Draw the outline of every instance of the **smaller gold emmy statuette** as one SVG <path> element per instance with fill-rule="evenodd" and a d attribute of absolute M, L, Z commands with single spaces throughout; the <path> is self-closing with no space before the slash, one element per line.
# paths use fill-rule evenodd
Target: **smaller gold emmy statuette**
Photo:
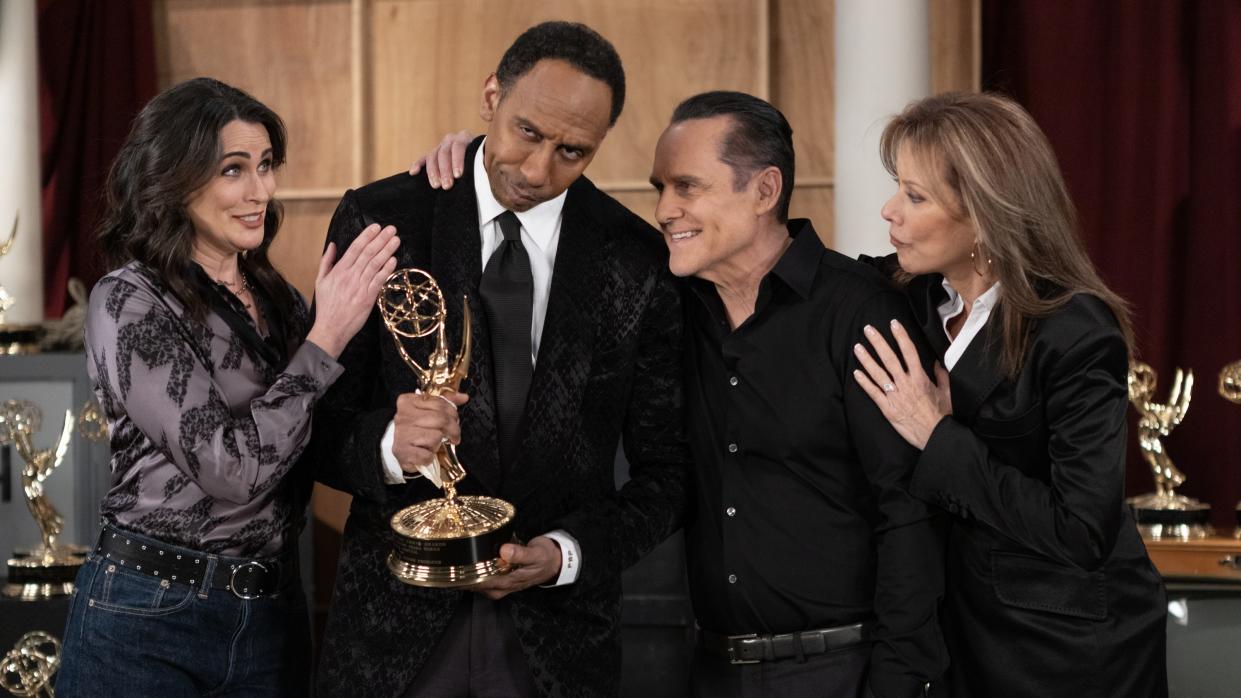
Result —
<path fill-rule="evenodd" d="M 1131 361 L 1128 377 L 1129 398 L 1139 413 L 1138 438 L 1143 456 L 1152 469 L 1156 488 L 1155 493 L 1134 497 L 1128 500 L 1142 535 L 1151 540 L 1190 540 L 1210 536 L 1209 506 L 1192 498 L 1176 493 L 1175 489 L 1185 482 L 1185 475 L 1174 465 L 1163 442 L 1173 428 L 1182 422 L 1190 405 L 1193 383 L 1193 373 L 1176 370 L 1170 398 L 1167 403 L 1153 402 L 1153 396 L 1157 382 L 1157 374 L 1148 364 Z"/>
<path fill-rule="evenodd" d="M 42 534 L 41 544 L 28 549 L 18 549 L 7 563 L 8 580 L 4 590 L 6 596 L 32 600 L 72 593 L 74 579 L 88 552 L 85 547 L 59 543 L 57 538 L 63 530 L 64 518 L 56 509 L 44 491 L 43 482 L 61 463 L 67 451 L 74 424 L 73 414 L 67 410 L 60 436 L 54 449 L 40 450 L 32 446 L 32 435 L 39 430 L 42 420 L 41 410 L 29 401 L 9 400 L 0 405 L 0 444 L 13 445 L 25 462 L 21 474 L 26 503 Z"/>
<path fill-rule="evenodd" d="M 1226 364 L 1220 372 L 1218 387 L 1219 394 L 1226 400 L 1235 404 L 1241 404 L 1241 360 Z M 1241 501 L 1235 507 L 1236 525 L 1234 532 L 1234 538 L 1241 539 Z"/>
<path fill-rule="evenodd" d="M 52 680 L 59 667 L 61 643 L 52 635 L 43 631 L 28 632 L 20 638 L 12 650 L 7 653 L 0 662 L 0 686 L 14 696 L 44 696 L 54 698 L 55 694 Z"/>
<path fill-rule="evenodd" d="M 442 443 L 433 456 L 440 475 L 444 497 L 424 501 L 398 511 L 390 520 L 396 542 L 386 562 L 391 572 L 403 583 L 424 587 L 456 587 L 474 584 L 488 577 L 508 573 L 509 565 L 499 557 L 499 547 L 512 539 L 511 524 L 516 511 L 510 503 L 496 498 L 481 496 L 457 496 L 456 486 L 467 474 L 451 443 Z M 429 396 L 457 392 L 468 371 L 471 347 L 471 324 L 468 303 L 464 304 L 462 346 L 455 362 L 448 355 L 445 324 L 446 310 L 443 294 L 435 280 L 423 270 L 403 269 L 389 276 L 376 302 L 402 359 L 415 373 L 422 391 Z M 434 334 L 437 339 L 424 367 L 410 356 L 402 340 L 424 338 Z"/>
<path fill-rule="evenodd" d="M 42 334 L 41 325 L 15 324 L 6 322 L 4 315 L 16 304 L 16 299 L 0 284 L 0 355 L 28 354 L 38 352 L 38 342 Z M 15 216 L 11 230 L 6 240 L 0 244 L 0 257 L 7 255 L 12 248 L 17 238 L 19 216 Z"/>

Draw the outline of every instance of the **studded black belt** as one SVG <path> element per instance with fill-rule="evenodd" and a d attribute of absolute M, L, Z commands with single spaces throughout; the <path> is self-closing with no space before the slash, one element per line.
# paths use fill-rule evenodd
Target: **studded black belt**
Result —
<path fill-rule="evenodd" d="M 824 653 L 868 642 L 870 623 L 856 623 L 849 625 L 793 633 L 760 635 L 756 634 L 728 636 L 699 629 L 699 642 L 701 647 L 708 652 L 724 657 L 734 664 L 748 664 Z"/>
<path fill-rule="evenodd" d="M 175 546 L 160 543 L 144 536 L 137 536 L 111 526 L 104 526 L 96 550 L 103 558 L 124 568 L 172 582 L 227 591 L 242 599 L 256 599 L 282 591 L 299 577 L 296 546 L 281 555 L 273 558 L 253 559 L 211 555 Z"/>

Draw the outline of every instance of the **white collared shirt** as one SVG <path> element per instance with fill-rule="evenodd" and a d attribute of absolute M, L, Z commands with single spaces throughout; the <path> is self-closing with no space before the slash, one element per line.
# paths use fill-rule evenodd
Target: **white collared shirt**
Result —
<path fill-rule="evenodd" d="M 524 212 L 514 212 L 521 224 L 521 239 L 530 261 L 533 284 L 533 297 L 531 327 L 531 361 L 536 362 L 545 318 L 561 227 L 563 209 L 568 190 L 557 197 L 539 204 Z M 484 163 L 485 138 L 476 153 L 473 165 L 474 187 L 479 218 L 478 222 L 482 254 L 481 261 L 483 270 L 503 239 L 503 233 L 495 219 L 507 209 L 495 199 Z M 554 530 L 543 535 L 556 541 L 560 548 L 562 563 L 558 578 L 546 586 L 558 586 L 575 582 L 579 572 L 580 556 L 578 542 L 564 530 Z M 395 431 L 394 422 L 390 422 L 382 438 L 380 448 L 385 480 L 388 484 L 399 484 L 405 481 L 405 475 L 393 453 Z M 422 472 L 439 486 L 434 468 Z"/>
<path fill-rule="evenodd" d="M 945 278 L 941 283 L 949 298 L 937 308 L 946 337 L 951 337 L 950 345 L 944 355 L 943 364 L 950 372 L 971 342 L 988 321 L 991 312 L 999 298 L 999 282 L 994 283 L 974 301 L 969 314 L 956 337 L 952 339 L 948 329 L 948 322 L 964 311 L 964 300 Z"/>

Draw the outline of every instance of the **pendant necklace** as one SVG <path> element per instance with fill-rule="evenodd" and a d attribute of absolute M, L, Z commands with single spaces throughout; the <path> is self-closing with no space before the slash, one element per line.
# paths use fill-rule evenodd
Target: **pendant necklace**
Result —
<path fill-rule="evenodd" d="M 244 299 L 242 295 L 250 292 L 251 286 L 248 278 L 244 273 L 239 271 L 241 282 L 240 288 L 234 289 L 232 287 L 236 282 L 231 283 L 220 280 L 215 280 L 220 284 L 226 287 L 237 299 L 243 306 L 248 311 L 253 305 Z"/>

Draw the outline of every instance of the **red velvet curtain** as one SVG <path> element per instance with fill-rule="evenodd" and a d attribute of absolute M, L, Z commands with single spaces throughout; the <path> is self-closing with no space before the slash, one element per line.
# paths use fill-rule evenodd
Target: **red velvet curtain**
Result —
<path fill-rule="evenodd" d="M 1054 146 L 1080 213 L 1083 234 L 1093 258 L 1108 283 L 1132 303 L 1141 358 L 1158 371 L 1157 399 L 1167 401 L 1175 367 L 1193 368 L 1196 382 L 1188 416 L 1165 442 L 1174 461 L 1189 478 L 1180 491 L 1212 504 L 1214 524 L 1231 532 L 1234 508 L 1241 497 L 1241 406 L 1225 402 L 1216 391 L 1220 367 L 1241 357 L 1241 3 L 1234 0 L 1085 0 L 983 0 L 983 87 L 1010 93 L 1030 110 Z M 1134 440 L 1128 454 L 1127 495 L 1153 491 L 1153 481 Z"/>
<path fill-rule="evenodd" d="M 108 169 L 130 127 L 131 120 L 156 91 L 156 68 L 151 0 L 40 0 L 38 8 L 38 37 L 40 97 L 40 116 L 45 316 L 60 317 L 71 302 L 66 291 L 69 277 L 80 277 L 90 288 L 101 273 L 93 234 L 102 210 L 101 193 Z"/>

